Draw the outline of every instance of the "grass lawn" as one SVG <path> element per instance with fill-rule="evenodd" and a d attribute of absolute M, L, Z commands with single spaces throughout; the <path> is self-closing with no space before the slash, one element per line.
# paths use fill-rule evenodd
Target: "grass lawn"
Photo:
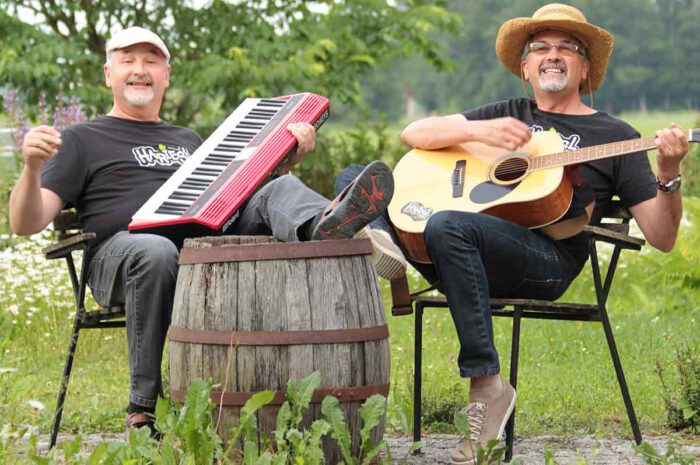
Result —
<path fill-rule="evenodd" d="M 0 299 L 0 412 L 4 423 L 36 425 L 43 433 L 49 430 L 70 330 L 71 296 L 62 263 L 44 262 L 38 252 L 41 242 L 23 241 L 5 250 L 0 258 L 0 270 L 5 278 Z M 627 436 L 631 435 L 601 326 L 596 323 L 525 320 L 522 329 L 517 432 L 524 435 L 601 433 Z M 675 351 L 678 344 L 688 344 L 698 351 L 699 289 L 669 278 L 657 268 L 667 260 L 677 261 L 679 269 L 694 261 L 690 244 L 699 235 L 690 227 L 671 256 L 648 250 L 643 253 L 627 253 L 608 307 L 633 400 L 644 434 L 669 432 L 664 425 L 663 388 L 654 368 L 657 360 L 667 368 L 667 381 L 672 388 L 676 386 Z M 128 376 L 124 330 L 82 331 L 65 409 L 63 430 L 85 432 L 121 430 L 127 399 Z M 445 310 L 430 310 L 425 316 L 424 349 L 424 425 L 429 432 L 451 430 L 452 414 L 466 403 L 466 382 L 458 377 L 456 368 L 457 344 L 452 321 Z M 413 349 L 413 318 L 387 316 L 391 332 L 392 378 L 388 427 L 395 432 L 410 432 Z M 494 331 L 504 373 L 508 371 L 511 319 L 496 318 Z M 577 301 L 592 290 L 589 278 L 580 277 L 567 295 Z M 32 407 L 31 399 L 46 405 L 43 410 Z M 693 218 L 699 218 L 699 203 L 694 201 Z M 385 288 L 387 310 L 391 305 Z"/>
<path fill-rule="evenodd" d="M 640 132 L 641 136 L 645 137 L 653 135 L 655 131 L 669 126 L 671 123 L 675 122 L 685 129 L 689 129 L 697 127 L 700 117 L 700 113 L 685 111 L 677 111 L 673 112 L 664 112 L 642 113 L 638 112 L 626 113 L 622 113 L 619 117 L 628 123 Z"/>

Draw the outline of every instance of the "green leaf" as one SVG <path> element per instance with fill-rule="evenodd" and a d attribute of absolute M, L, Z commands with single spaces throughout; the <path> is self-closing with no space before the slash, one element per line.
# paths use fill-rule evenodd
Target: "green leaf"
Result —
<path fill-rule="evenodd" d="M 349 59 L 351 62 L 362 63 L 367 64 L 365 65 L 373 66 L 376 64 L 376 60 L 372 56 L 365 54 L 358 54 L 350 56 Z"/>
<path fill-rule="evenodd" d="M 360 408 L 360 415 L 363 421 L 363 425 L 360 431 L 361 445 L 362 450 L 366 451 L 372 447 L 371 440 L 371 430 L 378 426 L 384 417 L 386 410 L 386 400 L 382 395 L 375 394 L 367 399 Z"/>
<path fill-rule="evenodd" d="M 258 445 L 256 440 L 252 440 L 246 439 L 244 446 L 244 458 L 243 463 L 246 465 L 255 465 L 258 459 L 259 453 Z"/>
<path fill-rule="evenodd" d="M 323 399 L 321 408 L 323 417 L 330 425 L 331 436 L 337 441 L 346 465 L 355 465 L 358 461 L 351 455 L 351 436 L 342 411 L 339 406 L 339 402 L 335 397 L 327 396 Z"/>
<path fill-rule="evenodd" d="M 465 413 L 461 411 L 457 411 L 454 415 L 454 424 L 457 429 L 458 433 L 462 436 L 468 437 L 470 434 L 470 430 L 467 417 Z"/>
<path fill-rule="evenodd" d="M 274 391 L 261 391 L 254 394 L 245 404 L 241 410 L 241 417 L 248 417 L 255 413 L 259 409 L 269 404 L 273 399 L 275 394 Z"/>

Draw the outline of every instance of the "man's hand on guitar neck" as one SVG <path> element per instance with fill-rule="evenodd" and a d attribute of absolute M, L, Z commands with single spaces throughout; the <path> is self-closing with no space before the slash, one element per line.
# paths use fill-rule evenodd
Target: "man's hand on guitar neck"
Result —
<path fill-rule="evenodd" d="M 669 181 L 678 176 L 680 172 L 680 163 L 689 150 L 689 144 L 687 132 L 683 130 L 677 124 L 672 123 L 670 127 L 657 131 L 655 135 L 658 153 L 656 158 L 659 178 L 663 181 Z"/>
<path fill-rule="evenodd" d="M 481 142 L 491 146 L 504 148 L 512 151 L 528 142 L 531 137 L 531 132 L 528 126 L 520 120 L 510 117 L 499 118 L 487 120 L 467 120 L 461 113 L 447 116 L 426 118 L 412 123 L 404 129 L 401 135 L 403 141 L 413 147 L 421 149 L 432 150 L 451 146 L 466 142 Z"/>

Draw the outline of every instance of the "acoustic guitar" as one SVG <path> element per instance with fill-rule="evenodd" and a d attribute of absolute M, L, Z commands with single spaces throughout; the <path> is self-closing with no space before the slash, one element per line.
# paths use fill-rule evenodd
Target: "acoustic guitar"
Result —
<path fill-rule="evenodd" d="M 451 210 L 488 214 L 511 221 L 529 228 L 540 228 L 556 240 L 576 235 L 589 220 L 592 204 L 587 209 L 589 215 L 556 223 L 569 209 L 573 193 L 572 167 L 581 163 L 655 149 L 655 136 L 588 147 L 572 151 L 564 151 L 563 142 L 556 132 L 536 132 L 529 142 L 516 153 L 475 142 L 438 150 L 413 149 L 401 159 L 394 169 L 395 189 L 393 198 L 388 207 L 388 213 L 405 253 L 412 260 L 423 263 L 431 263 L 423 240 L 423 233 L 428 219 L 437 212 Z M 688 141 L 700 143 L 700 128 L 688 131 Z"/>

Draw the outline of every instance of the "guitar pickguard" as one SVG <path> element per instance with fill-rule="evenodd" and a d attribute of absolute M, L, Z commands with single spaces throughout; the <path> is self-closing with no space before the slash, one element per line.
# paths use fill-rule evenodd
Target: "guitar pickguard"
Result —
<path fill-rule="evenodd" d="M 497 184 L 490 181 L 479 183 L 470 193 L 470 201 L 476 204 L 484 204 L 493 202 L 503 197 L 515 189 L 520 185 L 520 181 L 512 184 L 506 185 Z"/>

